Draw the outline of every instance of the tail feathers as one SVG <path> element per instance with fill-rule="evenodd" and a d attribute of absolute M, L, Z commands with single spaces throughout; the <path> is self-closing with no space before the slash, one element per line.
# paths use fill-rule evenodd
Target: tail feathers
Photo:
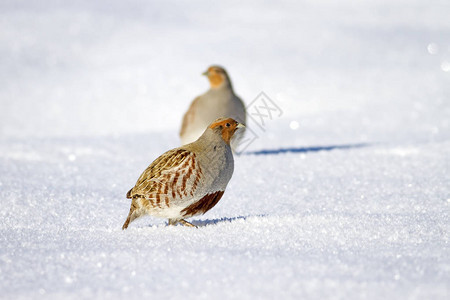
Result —
<path fill-rule="evenodd" d="M 129 224 L 135 220 L 135 219 L 140 217 L 142 214 L 139 209 L 138 206 L 136 199 L 133 199 L 131 205 L 129 213 L 125 222 L 122 227 L 122 230 L 124 230 L 128 228 Z"/>
<path fill-rule="evenodd" d="M 126 220 L 122 227 L 122 231 L 123 230 L 127 229 L 130 222 L 130 215 L 129 215 Z"/>

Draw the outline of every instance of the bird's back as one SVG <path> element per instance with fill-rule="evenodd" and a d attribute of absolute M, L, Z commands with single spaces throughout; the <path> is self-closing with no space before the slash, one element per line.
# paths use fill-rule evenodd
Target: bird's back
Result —
<path fill-rule="evenodd" d="M 234 94 L 232 90 L 228 89 L 210 89 L 204 94 L 195 99 L 191 106 L 184 116 L 182 127 L 180 135 L 183 144 L 187 144 L 196 140 L 204 131 L 210 123 L 219 118 L 226 117 L 232 118 L 245 125 L 246 119 L 245 107 L 241 99 Z"/>

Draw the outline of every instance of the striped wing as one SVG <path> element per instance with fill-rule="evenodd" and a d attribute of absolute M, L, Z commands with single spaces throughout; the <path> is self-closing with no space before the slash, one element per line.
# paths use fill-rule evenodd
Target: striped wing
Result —
<path fill-rule="evenodd" d="M 187 196 L 192 196 L 197 188 L 202 174 L 201 168 L 196 161 L 195 154 L 187 150 L 181 149 L 175 149 L 167 152 L 155 160 L 142 174 L 139 178 L 135 186 L 127 194 L 127 198 L 143 197 L 150 200 L 153 205 L 160 207 L 164 206 L 168 207 L 172 202 L 176 202 Z"/>

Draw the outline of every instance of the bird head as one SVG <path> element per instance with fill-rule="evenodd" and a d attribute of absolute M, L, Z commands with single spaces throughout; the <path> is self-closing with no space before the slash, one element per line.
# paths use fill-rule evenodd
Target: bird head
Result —
<path fill-rule="evenodd" d="M 220 118 L 211 123 L 208 128 L 212 129 L 216 134 L 221 135 L 222 139 L 229 145 L 231 139 L 235 133 L 235 132 L 241 128 L 245 128 L 246 127 L 242 124 L 231 118 Z"/>
<path fill-rule="evenodd" d="M 231 82 L 227 73 L 225 69 L 222 67 L 215 65 L 208 67 L 208 70 L 201 74 L 207 76 L 210 83 L 211 88 L 218 88 L 224 86 L 230 86 L 231 88 Z"/>

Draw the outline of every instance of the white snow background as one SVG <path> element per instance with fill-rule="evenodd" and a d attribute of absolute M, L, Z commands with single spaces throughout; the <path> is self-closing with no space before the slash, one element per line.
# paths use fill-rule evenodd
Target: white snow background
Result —
<path fill-rule="evenodd" d="M 0 11 L 0 299 L 266 299 L 449 299 L 450 291 L 449 213 L 450 197 L 450 2 L 446 0 L 308 1 L 33 1 L 1 0 Z M 165 220 L 147 217 L 132 223 L 127 231 L 120 230 L 131 204 L 124 196 L 150 162 L 165 151 L 179 145 L 178 132 L 182 116 L 193 98 L 208 89 L 207 80 L 200 75 L 211 64 L 221 64 L 228 69 L 236 91 L 249 105 L 262 90 L 284 113 L 267 121 L 263 130 L 251 126 L 259 136 L 242 155 L 235 157 L 235 173 L 221 202 L 204 216 L 189 219 L 200 228 L 168 227 Z"/>

